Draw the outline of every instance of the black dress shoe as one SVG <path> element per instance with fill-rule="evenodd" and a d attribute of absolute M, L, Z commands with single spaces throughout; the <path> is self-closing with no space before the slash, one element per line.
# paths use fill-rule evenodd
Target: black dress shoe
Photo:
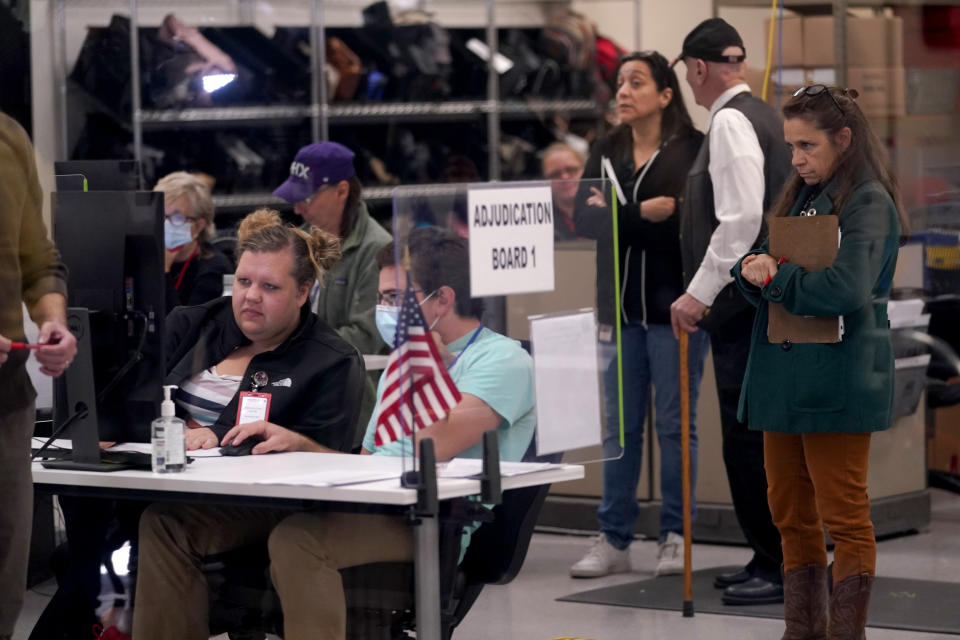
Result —
<path fill-rule="evenodd" d="M 732 585 L 744 583 L 751 579 L 753 576 L 745 567 L 736 571 L 724 573 L 716 575 L 713 583 L 715 588 L 724 589 Z"/>
<path fill-rule="evenodd" d="M 782 584 L 768 581 L 758 577 L 752 577 L 748 581 L 730 586 L 725 589 L 722 598 L 723 604 L 734 605 L 753 605 L 782 603 L 784 598 Z"/>

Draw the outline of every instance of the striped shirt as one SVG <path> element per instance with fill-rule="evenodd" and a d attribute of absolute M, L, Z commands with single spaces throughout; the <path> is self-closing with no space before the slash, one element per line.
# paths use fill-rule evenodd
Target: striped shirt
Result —
<path fill-rule="evenodd" d="M 236 394 L 242 380 L 242 376 L 224 375 L 217 374 L 215 366 L 202 371 L 185 381 L 176 392 L 175 403 L 187 412 L 190 417 L 202 427 L 209 427 L 215 423 L 225 408 Z"/>

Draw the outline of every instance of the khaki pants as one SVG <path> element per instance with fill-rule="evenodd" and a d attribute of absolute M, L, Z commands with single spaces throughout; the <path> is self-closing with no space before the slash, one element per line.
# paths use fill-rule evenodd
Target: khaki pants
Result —
<path fill-rule="evenodd" d="M 810 564 L 827 565 L 827 556 L 823 527 L 824 523 L 835 544 L 833 577 L 835 582 L 854 575 L 875 573 L 876 547 L 867 488 L 867 477 L 870 443 L 870 433 L 854 434 L 824 433 L 795 435 L 770 432 L 764 432 L 765 468 L 769 487 L 768 496 L 771 513 L 782 538 L 785 573 Z"/>
<path fill-rule="evenodd" d="M 289 510 L 201 505 L 154 504 L 145 511 L 140 521 L 138 578 L 134 611 L 133 637 L 139 640 L 205 640 L 209 638 L 209 603 L 206 579 L 201 570 L 202 558 L 267 539 L 272 528 L 282 519 L 290 514 Z"/>
<path fill-rule="evenodd" d="M 272 581 L 281 599 L 284 616 L 284 636 L 286 640 L 344 640 L 346 626 L 346 607 L 339 569 L 376 562 L 401 562 L 413 560 L 413 531 L 401 516 L 324 512 L 296 514 L 288 517 L 275 528 L 269 539 Z"/>
<path fill-rule="evenodd" d="M 30 439 L 33 432 L 36 412 L 34 402 L 23 409 L 0 415 L 0 638 L 12 635 L 16 621 L 21 609 L 25 592 L 29 549 L 32 528 L 33 496 L 30 466 Z"/>
<path fill-rule="evenodd" d="M 272 578 L 283 604 L 286 640 L 345 638 L 346 611 L 339 569 L 374 562 L 410 561 L 413 557 L 413 533 L 402 517 L 332 512 L 290 514 L 290 510 L 278 510 L 198 505 L 155 504 L 146 510 L 140 522 L 139 565 L 133 635 L 138 640 L 207 640 L 209 636 L 209 604 L 206 580 L 201 571 L 202 558 L 269 538 Z"/>

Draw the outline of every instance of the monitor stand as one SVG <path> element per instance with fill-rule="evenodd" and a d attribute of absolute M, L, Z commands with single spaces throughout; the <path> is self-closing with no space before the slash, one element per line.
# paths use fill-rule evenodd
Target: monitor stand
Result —
<path fill-rule="evenodd" d="M 41 463 L 44 468 L 106 472 L 117 471 L 132 468 L 132 465 L 102 461 L 100 448 L 90 333 L 89 309 L 72 307 L 67 310 L 67 325 L 77 340 L 77 353 L 71 365 L 60 379 L 56 380 L 54 386 L 54 431 L 75 413 L 82 413 L 61 437 L 72 439 L 72 451 L 69 458 Z"/>

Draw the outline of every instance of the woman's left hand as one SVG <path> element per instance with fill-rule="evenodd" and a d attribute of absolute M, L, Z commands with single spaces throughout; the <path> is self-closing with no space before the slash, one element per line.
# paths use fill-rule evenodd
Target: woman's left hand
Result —
<path fill-rule="evenodd" d="M 251 436 L 257 435 L 265 439 L 253 447 L 251 454 L 260 454 L 272 452 L 313 450 L 307 446 L 308 441 L 304 436 L 288 429 L 267 421 L 261 420 L 234 426 L 222 439 L 221 445 L 238 445 Z"/>
<path fill-rule="evenodd" d="M 762 288 L 768 280 L 774 277 L 778 270 L 778 264 L 776 260 L 768 254 L 755 254 L 744 259 L 741 263 L 741 274 L 747 281 L 756 286 Z"/>

